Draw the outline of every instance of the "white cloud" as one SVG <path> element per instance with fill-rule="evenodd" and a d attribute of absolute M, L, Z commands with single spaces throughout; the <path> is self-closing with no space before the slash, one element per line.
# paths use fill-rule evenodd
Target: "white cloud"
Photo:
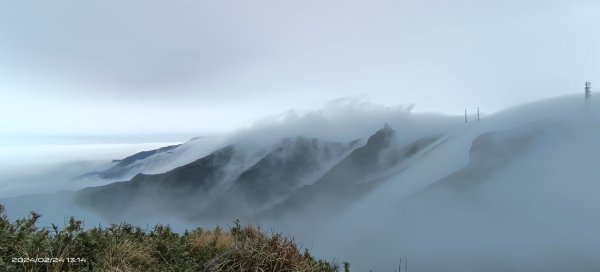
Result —
<path fill-rule="evenodd" d="M 57 124 L 55 131 L 66 133 L 85 132 L 98 133 L 94 126 L 116 133 L 121 131 L 140 132 L 154 131 L 156 126 L 179 131 L 217 131 L 232 130 L 269 113 L 295 108 L 316 108 L 324 102 L 338 97 L 366 94 L 376 103 L 389 105 L 415 103 L 415 110 L 459 113 L 466 107 L 481 106 L 484 111 L 493 112 L 508 106 L 540 98 L 581 91 L 583 81 L 597 79 L 599 56 L 596 49 L 600 42 L 593 34 L 599 18 L 592 13 L 599 8 L 597 1 L 478 1 L 468 0 L 386 1 L 229 1 L 209 2 L 187 1 L 102 1 L 97 3 L 62 0 L 43 3 L 0 1 L 0 73 L 0 85 L 3 100 L 9 100 L 12 106 L 3 108 L 2 115 L 14 117 L 3 129 L 15 133 L 41 133 L 54 129 L 43 124 Z M 49 103 L 42 108 L 31 100 Z M 35 112 L 40 118 L 27 117 Z"/>

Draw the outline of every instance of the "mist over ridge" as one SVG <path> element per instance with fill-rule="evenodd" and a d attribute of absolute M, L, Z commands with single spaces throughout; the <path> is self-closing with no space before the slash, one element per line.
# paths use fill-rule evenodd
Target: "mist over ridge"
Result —
<path fill-rule="evenodd" d="M 320 109 L 302 115 L 292 112 L 263 120 L 254 126 L 222 137 L 210 143 L 200 138 L 132 161 L 143 168 L 131 168 L 121 181 L 97 187 L 90 187 L 61 197 L 85 217 L 89 215 L 100 222 L 119 222 L 125 220 L 141 225 L 156 222 L 171 223 L 178 229 L 197 224 L 203 225 L 226 224 L 238 219 L 291 233 L 316 253 L 326 257 L 350 260 L 355 270 L 387 271 L 396 266 L 399 258 L 409 258 L 412 271 L 563 271 L 570 268 L 580 271 L 596 271 L 600 266 L 597 256 L 600 240 L 595 234 L 600 227 L 599 212 L 595 192 L 600 192 L 600 185 L 595 178 L 599 175 L 600 147 L 596 140 L 600 135 L 600 109 L 594 101 L 586 105 L 581 96 L 570 95 L 519 106 L 491 115 L 482 114 L 479 122 L 469 110 L 466 124 L 463 117 L 410 112 L 410 107 L 382 107 L 354 99 L 337 100 Z M 34 197 L 3 199 L 9 208 L 27 202 L 27 207 L 36 207 Z M 52 195 L 46 195 L 37 205 L 53 202 Z"/>
<path fill-rule="evenodd" d="M 187 0 L 99 1 L 58 0 L 37 2 L 0 0 L 0 211 L 5 205 L 8 222 L 0 213 L 0 251 L 6 257 L 83 251 L 94 260 L 87 270 L 106 270 L 102 258 L 119 263 L 107 270 L 155 272 L 209 270 L 234 255 L 261 252 L 278 267 L 281 259 L 272 252 L 292 252 L 295 260 L 305 247 L 316 257 L 339 263 L 342 272 L 349 261 L 350 271 L 401 272 L 600 272 L 600 98 L 596 88 L 600 73 L 599 0 L 540 1 L 514 0 L 307 0 L 297 1 L 261 0 L 191 1 Z M 63 247 L 62 238 L 37 240 L 40 236 L 58 234 L 53 225 L 69 225 L 84 237 L 99 225 L 109 233 L 115 224 L 123 224 L 126 235 L 117 239 L 73 239 L 71 246 Z M 259 233 L 252 241 L 277 247 L 275 251 L 238 251 L 240 238 Z M 35 221 L 38 213 L 39 232 L 24 237 L 18 224 Z M 157 225 L 167 225 L 164 239 L 138 234 Z M 0 257 L 0 270 L 34 269 Z M 241 236 L 239 231 L 219 232 L 241 224 L 255 225 Z M 203 244 L 212 241 L 205 251 L 189 251 L 189 243 Z M 146 237 L 144 242 L 128 243 L 123 237 Z M 82 230 L 70 219 L 71 215 L 83 220 Z M 203 228 L 198 235 L 187 236 L 188 230 Z M 127 262 L 114 252 L 136 259 Z M 2 241 L 12 241 L 15 246 L 3 247 Z M 278 270 L 263 266 L 249 270 Z M 304 264 L 314 265 L 307 253 Z M 280 240 L 279 232 L 293 237 Z"/>

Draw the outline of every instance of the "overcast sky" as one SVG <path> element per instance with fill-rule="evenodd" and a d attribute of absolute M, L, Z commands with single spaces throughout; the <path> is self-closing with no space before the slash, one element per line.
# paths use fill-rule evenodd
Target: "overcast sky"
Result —
<path fill-rule="evenodd" d="M 386 105 L 415 104 L 414 110 L 460 114 L 466 106 L 492 112 L 528 101 L 582 91 L 585 79 L 600 82 L 600 34 L 600 0 L 543 1 L 512 0 L 496 1 L 474 0 L 354 0 L 160 1 L 150 0 L 128 1 L 107 0 L 97 1 L 64 0 L 46 1 L 0 1 L 0 134 L 115 134 L 201 132 L 227 131 L 246 125 L 259 118 L 291 109 L 311 110 L 339 97 L 364 96 L 372 102 Z"/>

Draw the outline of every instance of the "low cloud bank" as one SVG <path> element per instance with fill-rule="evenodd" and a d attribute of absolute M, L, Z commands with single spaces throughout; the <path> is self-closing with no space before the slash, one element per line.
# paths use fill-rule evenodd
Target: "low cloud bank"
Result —
<path fill-rule="evenodd" d="M 294 235 L 299 242 L 322 258 L 350 260 L 354 271 L 394 271 L 401 258 L 409 261 L 409 271 L 599 271 L 600 236 L 596 235 L 600 227 L 600 210 L 597 199 L 600 154 L 598 106 L 590 105 L 585 109 L 580 97 L 564 97 L 512 109 L 465 124 L 460 116 L 411 113 L 410 107 L 382 107 L 354 98 L 340 99 L 327 104 L 322 109 L 301 113 L 292 111 L 265 119 L 250 127 L 232 134 L 226 143 L 242 143 L 241 147 L 268 146 L 285 137 L 299 135 L 337 141 L 365 140 L 387 122 L 395 131 L 395 144 L 400 147 L 409 141 L 433 135 L 442 135 L 439 141 L 406 163 L 407 168 L 389 177 L 364 197 L 354 199 L 349 207 L 338 213 L 328 214 L 325 206 L 319 214 L 288 216 L 278 220 L 253 221 L 252 217 L 245 220 Z M 170 215 L 157 214 L 155 218 L 137 218 L 132 214 L 131 222 L 141 224 L 153 220 L 171 224 L 180 229 L 193 225 L 210 226 L 213 222 L 199 218 L 189 221 Z M 132 208 L 147 209 L 143 201 Z"/>

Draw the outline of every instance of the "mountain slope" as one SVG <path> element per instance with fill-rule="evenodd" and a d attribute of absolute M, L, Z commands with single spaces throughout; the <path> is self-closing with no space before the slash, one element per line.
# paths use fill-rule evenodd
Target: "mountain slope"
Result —
<path fill-rule="evenodd" d="M 474 188 L 497 172 L 501 171 L 522 154 L 526 153 L 535 140 L 544 132 L 544 126 L 533 124 L 523 128 L 505 131 L 487 132 L 480 135 L 475 138 L 472 143 L 469 152 L 469 163 L 464 167 L 427 187 L 417 194 L 425 194 L 425 192 L 444 190 L 466 191 Z"/>
<path fill-rule="evenodd" d="M 222 136 L 213 136 L 209 137 L 197 137 L 179 145 L 166 146 L 158 149 L 145 151 L 140 152 L 119 160 L 114 160 L 108 169 L 97 171 L 83 175 L 82 177 L 97 177 L 108 180 L 128 180 L 141 173 L 146 174 L 157 174 L 165 172 L 199 159 L 222 147 L 226 139 Z"/>
<path fill-rule="evenodd" d="M 300 186 L 312 183 L 333 165 L 343 158 L 359 144 L 358 140 L 346 143 L 331 142 L 314 138 L 298 137 L 290 137 L 282 140 L 269 151 L 263 158 L 240 174 L 229 189 L 221 194 L 206 210 L 203 215 L 212 217 L 222 215 L 229 217 L 236 216 L 247 216 L 259 209 L 270 206 L 275 202 L 285 198 Z"/>
<path fill-rule="evenodd" d="M 404 144 L 397 143 L 396 131 L 390 128 L 385 128 L 378 131 L 368 139 L 367 144 L 351 152 L 348 156 L 333 167 L 313 184 L 304 186 L 297 190 L 286 199 L 269 210 L 261 213 L 259 217 L 276 217 L 303 212 L 307 209 L 318 210 L 322 213 L 326 210 L 336 211 L 366 194 L 392 173 L 394 169 L 401 171 L 398 167 L 409 160 L 418 153 L 422 152 L 438 140 L 439 136 L 426 137 Z"/>
<path fill-rule="evenodd" d="M 169 153 L 181 145 L 171 145 L 152 150 L 145 151 L 139 152 L 135 154 L 119 160 L 114 160 L 115 165 L 110 168 L 106 170 L 90 173 L 84 176 L 98 176 L 104 179 L 114 179 L 121 178 L 131 172 L 135 172 L 137 167 L 139 168 L 141 161 L 155 155 L 165 153 Z"/>
<path fill-rule="evenodd" d="M 77 193 L 76 201 L 81 204 L 108 217 L 117 217 L 128 210 L 136 210 L 135 207 L 146 208 L 153 207 L 166 212 L 172 210 L 185 212 L 190 209 L 194 210 L 192 203 L 196 203 L 221 180 L 227 175 L 226 167 L 234 157 L 234 146 L 226 146 L 201 159 L 177 168 L 162 174 L 149 175 L 139 174 L 129 181 L 123 182 L 118 182 L 103 186 L 83 189 Z"/>
<path fill-rule="evenodd" d="M 126 213 L 147 213 L 150 206 L 157 210 L 178 214 L 184 217 L 200 214 L 209 204 L 214 203 L 208 209 L 213 216 L 224 213 L 229 216 L 239 213 L 237 208 L 243 207 L 248 208 L 247 203 L 257 206 L 263 205 L 288 194 L 303 183 L 312 181 L 313 175 L 318 175 L 319 171 L 340 159 L 357 145 L 357 141 L 346 143 L 329 142 L 313 138 L 296 137 L 283 139 L 272 147 L 257 147 L 247 143 L 240 143 L 224 147 L 198 160 L 164 173 L 151 175 L 139 174 L 129 181 L 115 183 L 104 186 L 85 189 L 77 193 L 78 202 L 108 217 L 122 217 Z"/>

